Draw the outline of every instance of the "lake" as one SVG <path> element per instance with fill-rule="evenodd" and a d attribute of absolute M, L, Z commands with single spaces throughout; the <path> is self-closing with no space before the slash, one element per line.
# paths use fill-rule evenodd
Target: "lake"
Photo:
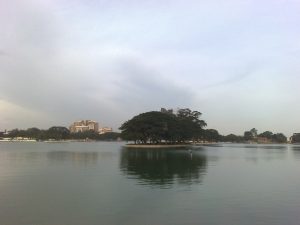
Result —
<path fill-rule="evenodd" d="M 134 225 L 138 224 L 153 225 L 201 224 L 208 225 L 250 225 L 259 224 L 282 225 L 299 225 L 300 221 L 300 145 L 270 145 L 220 144 L 197 147 L 191 152 L 186 149 L 153 149 L 125 149 L 122 142 L 52 143 L 19 143 L 0 143 L 0 225 L 11 225 Z"/>

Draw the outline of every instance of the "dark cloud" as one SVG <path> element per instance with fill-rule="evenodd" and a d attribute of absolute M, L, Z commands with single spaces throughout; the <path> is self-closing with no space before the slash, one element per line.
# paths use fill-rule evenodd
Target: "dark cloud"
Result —
<path fill-rule="evenodd" d="M 152 69 L 142 65 L 136 62 L 130 62 L 129 61 L 121 63 L 119 70 L 120 75 L 121 79 L 114 83 L 118 88 L 118 95 L 114 97 L 117 103 L 125 108 L 129 106 L 131 108 L 139 111 L 143 111 L 143 109 L 155 110 L 161 107 L 172 107 L 176 106 L 180 107 L 192 105 L 191 104 L 195 95 L 192 91 L 187 88 L 176 86 L 171 79 L 166 79 L 156 71 Z"/>

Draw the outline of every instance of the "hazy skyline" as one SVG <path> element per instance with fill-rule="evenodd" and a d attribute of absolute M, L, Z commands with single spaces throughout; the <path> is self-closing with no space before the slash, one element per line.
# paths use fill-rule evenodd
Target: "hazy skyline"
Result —
<path fill-rule="evenodd" d="M 300 132 L 300 106 L 299 102 L 300 66 L 300 3 L 295 0 L 253 0 L 167 1 L 104 0 L 100 1 L 66 0 L 42 1 L 0 0 L 0 130 L 32 127 L 47 128 L 54 125 L 69 126 L 73 121 L 81 119 L 91 119 L 99 121 L 100 126 L 110 126 L 116 130 L 122 123 L 138 113 L 165 108 L 183 108 L 188 107 L 203 113 L 202 117 L 207 123 L 209 128 L 217 129 L 222 134 L 234 133 L 239 134 L 254 127 L 260 132 L 267 130 L 282 132 L 288 136 L 295 132 Z"/>

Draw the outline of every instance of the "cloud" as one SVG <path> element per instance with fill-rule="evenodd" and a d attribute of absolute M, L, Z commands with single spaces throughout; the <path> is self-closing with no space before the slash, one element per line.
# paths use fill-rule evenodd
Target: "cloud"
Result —
<path fill-rule="evenodd" d="M 248 67 L 242 72 L 236 72 L 237 74 L 232 76 L 228 76 L 226 79 L 210 84 L 207 85 L 202 87 L 202 89 L 218 88 L 219 87 L 229 85 L 234 85 L 234 84 L 243 80 L 254 74 L 258 69 L 257 67 L 252 66 L 252 68 Z"/>
<path fill-rule="evenodd" d="M 48 124 L 47 120 L 52 120 L 51 115 L 48 115 L 26 108 L 20 106 L 6 101 L 1 99 L 0 100 L 0 110 L 1 114 L 0 121 L 0 130 L 18 128 L 39 127 L 44 126 L 45 124 L 49 125 Z"/>
<path fill-rule="evenodd" d="M 284 109 L 288 108 L 284 101 L 289 98 L 297 110 L 297 82 L 289 83 L 285 85 L 273 76 L 282 77 L 282 81 L 290 81 L 292 76 L 296 77 L 299 70 L 298 47 L 297 41 L 299 22 L 296 2 L 289 1 L 282 10 L 283 2 L 277 1 L 275 6 L 263 2 L 258 9 L 256 3 L 252 1 L 240 2 L 232 0 L 221 5 L 220 1 L 200 2 L 169 1 L 162 4 L 156 0 L 145 3 L 130 0 L 121 3 L 117 1 L 94 1 L 88 4 L 82 1 L 27 1 L 13 0 L 0 2 L 0 25 L 3 31 L 0 37 L 0 97 L 1 101 L 0 114 L 4 118 L 5 107 L 11 109 L 8 126 L 17 127 L 18 123 L 31 125 L 32 120 L 26 120 L 26 115 L 39 115 L 49 122 L 40 122 L 41 126 L 60 124 L 67 125 L 75 119 L 94 119 L 105 125 L 117 128 L 121 123 L 137 113 L 166 107 L 170 108 L 189 107 L 211 115 L 210 119 L 216 121 L 232 121 L 235 117 L 232 112 L 232 108 L 261 108 L 261 99 L 277 97 L 275 104 Z M 223 122 L 223 127 L 236 130 L 232 124 Z M 230 107 L 225 99 L 233 100 L 237 104 Z M 254 95 L 259 87 L 259 94 Z M 280 88 L 274 88 L 278 83 Z M 259 114 L 254 110 L 253 115 Z M 224 114 L 219 116 L 221 110 Z"/>
<path fill-rule="evenodd" d="M 44 115 L 48 115 L 48 123 L 40 123 L 49 126 L 57 124 L 68 125 L 72 120 L 89 118 L 99 120 L 101 124 L 116 128 L 134 112 L 142 112 L 146 110 L 157 110 L 161 107 L 185 106 L 190 104 L 193 95 L 189 90 L 176 85 L 163 77 L 146 63 L 147 57 L 143 57 L 132 50 L 114 44 L 110 46 L 103 43 L 88 47 L 75 49 L 62 46 L 61 42 L 53 41 L 50 35 L 45 42 L 45 49 L 41 46 L 36 46 L 31 42 L 16 42 L 16 47 L 11 49 L 11 57 L 0 61 L 0 77 L 2 81 L 0 85 L 0 96 L 11 104 L 16 105 L 20 108 L 29 109 L 33 112 Z M 32 37 L 40 37 L 39 31 L 44 34 L 48 22 L 44 22 L 45 28 L 34 30 Z M 51 31 L 53 27 L 49 27 L 48 33 L 58 33 Z M 60 47 L 63 54 L 58 53 Z M 31 28 L 27 31 L 22 31 L 31 33 Z M 17 117 L 17 114 L 12 114 Z"/>
<path fill-rule="evenodd" d="M 0 57 L 3 56 L 7 56 L 10 55 L 6 52 L 2 50 L 0 50 Z"/>
<path fill-rule="evenodd" d="M 121 79 L 115 82 L 115 85 L 118 87 L 117 96 L 115 96 L 115 100 L 121 105 L 125 108 L 129 106 L 131 109 L 140 110 L 147 108 L 148 109 L 158 109 L 161 107 L 172 107 L 176 106 L 180 107 L 185 106 L 189 106 L 193 100 L 194 93 L 187 88 L 175 85 L 170 79 L 166 79 L 162 76 L 155 69 L 147 67 L 141 63 L 135 62 L 128 61 L 120 63 L 119 72 Z"/>

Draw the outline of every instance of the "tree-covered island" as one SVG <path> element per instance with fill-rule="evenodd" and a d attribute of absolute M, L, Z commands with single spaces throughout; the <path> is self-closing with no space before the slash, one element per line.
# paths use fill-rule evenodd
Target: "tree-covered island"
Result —
<path fill-rule="evenodd" d="M 176 113 L 173 113 L 173 110 L 169 110 L 153 111 L 140 114 L 127 121 L 119 128 L 121 131 L 121 137 L 125 140 L 132 141 L 136 144 L 180 144 L 185 143 L 192 140 L 198 140 L 203 134 L 203 128 L 207 125 L 205 121 L 200 119 L 201 113 L 197 111 L 193 111 L 187 108 L 182 109 L 178 109 Z"/>

